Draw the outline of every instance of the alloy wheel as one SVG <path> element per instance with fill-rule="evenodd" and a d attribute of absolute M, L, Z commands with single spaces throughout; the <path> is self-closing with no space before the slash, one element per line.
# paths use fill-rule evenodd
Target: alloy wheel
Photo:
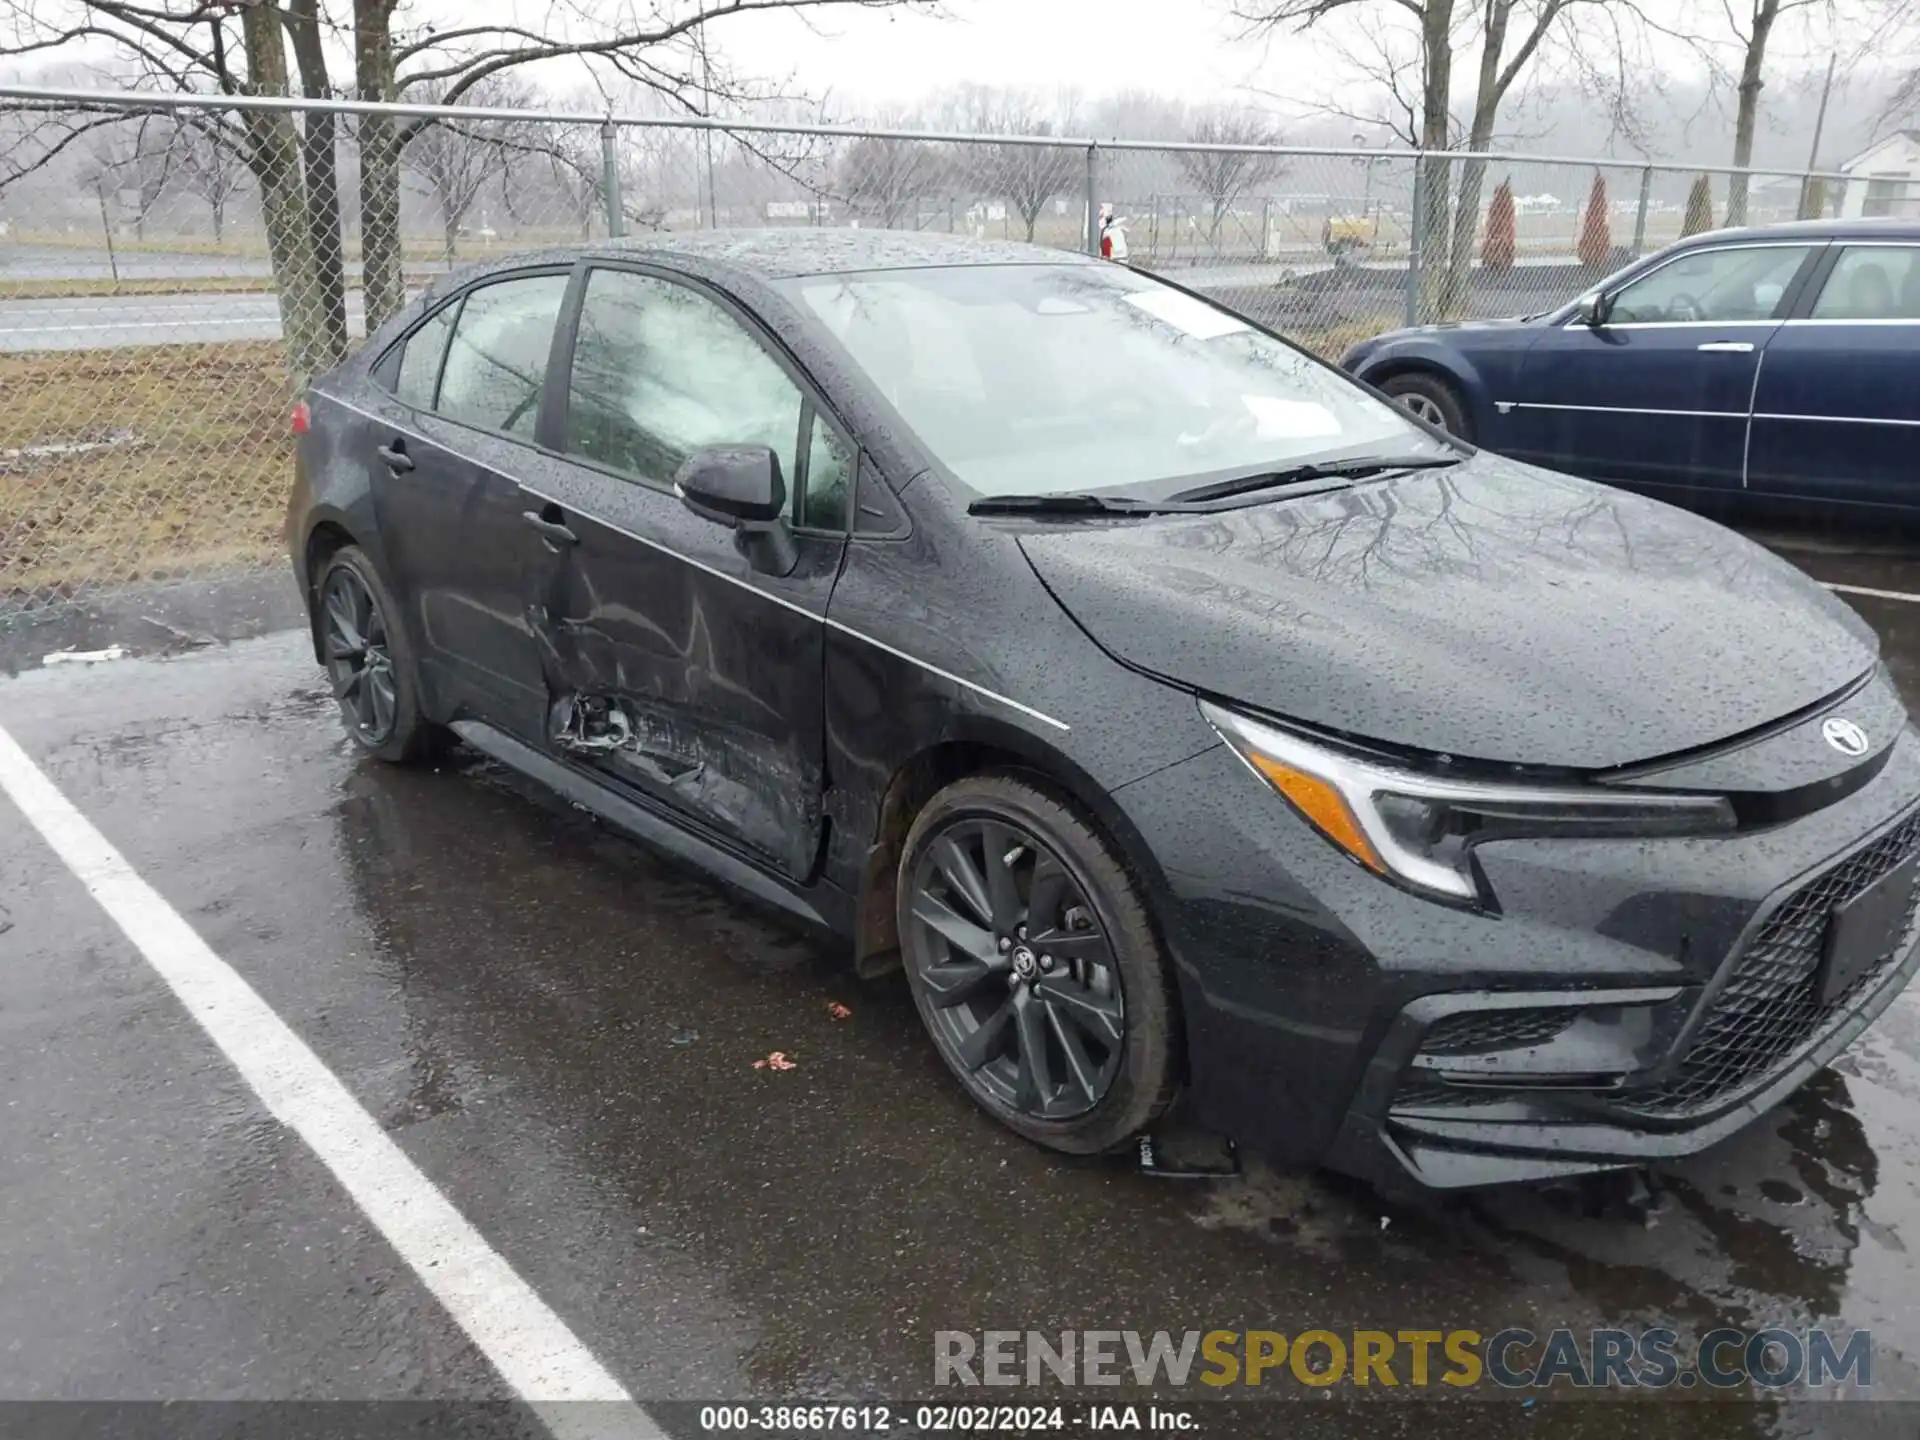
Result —
<path fill-rule="evenodd" d="M 396 684 L 386 616 L 360 576 L 343 564 L 329 573 L 323 588 L 323 634 L 327 666 L 334 693 L 349 727 L 364 745 L 377 749 L 393 735 L 398 709 Z"/>
<path fill-rule="evenodd" d="M 1398 397 L 1401 405 L 1417 418 L 1443 429 L 1447 428 L 1446 417 L 1440 406 L 1429 396 L 1416 393 L 1409 393 Z"/>
<path fill-rule="evenodd" d="M 999 818 L 969 817 L 956 820 L 933 836 L 922 851 L 913 878 L 909 956 L 922 990 L 930 1031 L 955 1071 L 979 1095 L 1025 1115 L 1048 1120 L 1068 1120 L 1095 1108 L 1111 1087 L 1124 1057 L 1125 1002 L 1112 942 L 1084 889 L 1054 852 L 1027 830 Z"/>

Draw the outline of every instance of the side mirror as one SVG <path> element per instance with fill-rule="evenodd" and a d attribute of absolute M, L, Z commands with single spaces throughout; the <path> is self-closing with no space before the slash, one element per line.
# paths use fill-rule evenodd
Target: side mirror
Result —
<path fill-rule="evenodd" d="M 1576 303 L 1576 316 L 1581 323 L 1591 328 L 1597 328 L 1605 324 L 1609 306 L 1609 297 L 1597 292 L 1582 296 Z"/>
<path fill-rule="evenodd" d="M 674 476 L 674 489 L 689 510 L 704 519 L 727 526 L 735 532 L 735 545 L 754 568 L 766 574 L 790 575 L 798 561 L 798 550 L 785 517 L 787 493 L 778 456 L 771 448 L 759 445 L 727 445 L 702 448 L 687 457 Z"/>
<path fill-rule="evenodd" d="M 734 528 L 777 520 L 785 514 L 786 490 L 777 454 L 765 445 L 709 446 L 693 452 L 674 474 L 674 488 L 688 508 L 703 518 Z"/>

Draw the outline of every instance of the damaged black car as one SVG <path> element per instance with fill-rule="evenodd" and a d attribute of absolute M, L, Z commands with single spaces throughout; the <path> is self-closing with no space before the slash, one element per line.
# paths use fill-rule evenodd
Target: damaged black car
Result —
<path fill-rule="evenodd" d="M 419 760 L 457 739 L 843 942 L 863 975 L 901 967 L 933 1044 L 967 1094 L 1014 1131 L 1066 1153 L 1106 1152 L 1150 1130 L 1169 1108 L 1277 1159 L 1440 1188 L 1596 1171 L 1694 1151 L 1741 1127 L 1807 1080 L 1891 1002 L 1919 964 L 1920 745 L 1862 621 L 1786 563 L 1713 523 L 1653 501 L 1473 451 L 1245 319 L 1154 277 L 1087 257 L 937 236 L 810 230 L 583 244 L 470 269 L 439 282 L 306 393 L 287 540 L 321 660 L 357 745 L 387 761 Z"/>

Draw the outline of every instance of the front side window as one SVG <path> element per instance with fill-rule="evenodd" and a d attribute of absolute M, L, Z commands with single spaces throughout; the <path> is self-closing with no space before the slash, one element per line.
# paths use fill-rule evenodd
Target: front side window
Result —
<path fill-rule="evenodd" d="M 1774 318 L 1792 280 L 1813 246 L 1749 246 L 1696 252 L 1681 257 L 1632 282 L 1615 295 L 1605 318 L 1608 324 L 1634 324 L 1762 321 Z"/>
<path fill-rule="evenodd" d="M 481 286 L 468 293 L 454 325 L 435 406 L 439 414 L 479 427 L 528 438 L 533 435 L 553 333 L 569 278 L 563 274 L 518 277 Z"/>
<path fill-rule="evenodd" d="M 852 452 L 816 414 L 813 420 L 801 487 L 795 497 L 794 522 L 807 528 L 836 531 L 846 529 L 853 484 L 854 464 Z"/>
<path fill-rule="evenodd" d="M 1130 494 L 1169 493 L 1195 476 L 1286 468 L 1318 459 L 1374 454 L 1447 456 L 1453 453 L 1346 377 L 1221 309 L 1122 266 L 1045 263 L 912 269 L 806 277 L 782 282 L 824 325 L 937 459 L 979 495 L 1042 494 L 1123 488 Z"/>
<path fill-rule="evenodd" d="M 800 389 L 747 329 L 715 301 L 685 285 L 625 270 L 595 269 L 590 274 L 580 316 L 570 375 L 565 450 L 646 482 L 664 487 L 691 453 L 708 445 L 757 444 L 773 448 L 790 491 L 795 486 L 804 401 Z"/>
<path fill-rule="evenodd" d="M 1844 249 L 1833 266 L 1810 315 L 1815 319 L 1847 320 L 1920 319 L 1920 247 L 1884 246 L 1855 246 Z"/>

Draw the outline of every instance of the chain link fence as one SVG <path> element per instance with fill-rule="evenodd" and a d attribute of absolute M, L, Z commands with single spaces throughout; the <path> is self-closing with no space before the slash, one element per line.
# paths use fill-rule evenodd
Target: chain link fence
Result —
<path fill-rule="evenodd" d="M 1210 294 L 1331 359 L 1365 336 L 1402 323 L 1550 310 L 1631 257 L 1743 212 L 1750 224 L 1841 210 L 1839 177 L 1731 172 L 1602 161 L 1088 141 L 1045 136 L 920 134 L 488 109 L 131 95 L 0 87 L 0 622 L 120 586 L 209 578 L 277 564 L 293 446 L 289 410 L 306 378 L 327 368 L 435 276 L 459 264 L 558 243 L 722 227 L 904 228 L 1097 251 L 1103 214 L 1111 214 L 1129 262 Z"/>

